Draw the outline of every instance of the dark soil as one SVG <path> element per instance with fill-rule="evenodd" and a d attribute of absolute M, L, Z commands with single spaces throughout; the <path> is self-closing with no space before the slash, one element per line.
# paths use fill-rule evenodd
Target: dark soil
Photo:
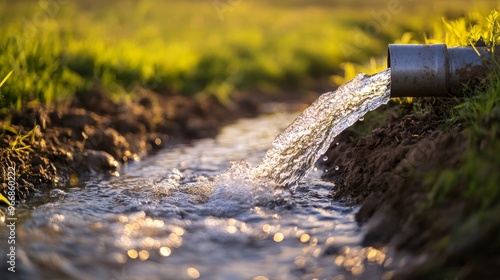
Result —
<path fill-rule="evenodd" d="M 329 170 L 323 177 L 336 182 L 338 187 L 333 195 L 335 199 L 344 201 L 349 204 L 361 206 L 355 218 L 365 226 L 366 232 L 363 242 L 365 246 L 379 247 L 388 245 L 401 255 L 410 255 L 413 259 L 404 267 L 396 270 L 395 279 L 500 279 L 500 271 L 487 267 L 497 267 L 500 263 L 499 253 L 488 250 L 489 243 L 498 239 L 498 230 L 500 209 L 486 214 L 492 226 L 479 226 L 477 220 L 470 221 L 463 197 L 457 197 L 452 201 L 430 207 L 429 186 L 425 183 L 437 172 L 446 168 L 455 168 L 459 166 L 463 155 L 469 145 L 464 134 L 459 127 L 445 129 L 442 120 L 447 118 L 451 107 L 456 104 L 456 100 L 425 100 L 420 100 L 422 107 L 415 109 L 408 106 L 392 104 L 378 110 L 372 114 L 386 114 L 388 119 L 385 124 L 372 130 L 368 135 L 357 137 L 357 132 L 363 124 L 359 123 L 339 135 L 326 154 L 329 159 L 325 164 L 325 169 Z M 458 226 L 466 221 L 471 223 L 469 234 L 450 237 Z"/>
<path fill-rule="evenodd" d="M 1 169 L 1 181 L 0 192 L 5 194 L 7 188 L 7 166 L 16 166 L 17 199 L 27 199 L 33 192 L 59 184 L 69 183 L 73 185 L 92 174 L 112 174 L 118 171 L 121 164 L 136 160 L 161 148 L 192 139 L 216 136 L 218 127 L 240 117 L 257 115 L 257 105 L 269 98 L 258 94 L 237 94 L 230 104 L 222 104 L 214 97 L 200 97 L 166 96 L 142 89 L 138 90 L 133 99 L 127 102 L 118 102 L 110 98 L 108 93 L 96 85 L 91 91 L 78 93 L 70 105 L 63 105 L 53 108 L 41 106 L 32 106 L 13 114 L 10 121 L 6 119 L 0 122 L 0 126 L 8 125 L 16 131 L 4 130 L 4 135 L 0 139 Z M 20 139 L 34 128 L 36 135 L 24 138 L 20 145 L 14 145 L 16 139 Z"/>

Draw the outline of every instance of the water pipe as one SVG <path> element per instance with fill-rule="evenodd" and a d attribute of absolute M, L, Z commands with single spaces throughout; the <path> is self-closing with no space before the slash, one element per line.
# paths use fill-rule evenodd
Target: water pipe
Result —
<path fill-rule="evenodd" d="M 449 47 L 445 44 L 431 44 L 427 45 L 411 44 L 391 44 L 388 48 L 387 64 L 391 69 L 391 97 L 447 96 L 456 96 L 461 94 L 464 85 L 479 79 L 486 77 L 493 65 L 493 56 L 490 48 L 484 47 Z"/>

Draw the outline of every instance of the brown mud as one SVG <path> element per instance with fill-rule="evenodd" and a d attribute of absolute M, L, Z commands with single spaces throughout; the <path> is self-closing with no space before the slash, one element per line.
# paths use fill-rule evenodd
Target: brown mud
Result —
<path fill-rule="evenodd" d="M 78 93 L 69 106 L 67 104 L 52 108 L 41 106 L 32 106 L 13 114 L 10 120 L 6 119 L 0 121 L 0 127 L 10 127 L 3 130 L 3 135 L 0 139 L 1 171 L 3 180 L 0 187 L 0 192 L 5 194 L 7 190 L 7 167 L 15 167 L 16 173 L 17 199 L 26 199 L 36 191 L 46 189 L 52 186 L 69 183 L 75 185 L 91 175 L 112 175 L 119 170 L 120 165 L 138 159 L 157 150 L 177 143 L 194 139 L 215 136 L 219 127 L 240 117 L 256 116 L 259 103 L 270 99 L 260 94 L 236 94 L 230 104 L 222 104 L 214 97 L 202 97 L 166 96 L 143 89 L 138 90 L 131 100 L 118 102 L 110 98 L 108 93 L 96 85 L 92 90 L 84 93 Z"/>
<path fill-rule="evenodd" d="M 487 213 L 485 220 L 492 224 L 481 225 L 472 217 L 473 224 L 461 234 L 456 235 L 456 229 L 466 221 L 471 220 L 469 214 L 477 210 L 466 209 L 464 198 L 457 194 L 456 198 L 438 205 L 431 205 L 430 191 L 427 182 L 435 173 L 448 168 L 456 169 L 461 163 L 461 159 L 468 147 L 467 138 L 459 126 L 445 129 L 443 120 L 447 118 L 451 107 L 457 104 L 457 100 L 445 99 L 424 99 L 416 101 L 423 105 L 416 109 L 406 105 L 389 104 L 364 118 L 369 119 L 371 115 L 385 115 L 386 122 L 359 138 L 359 131 L 365 129 L 366 125 L 359 122 L 339 135 L 326 154 L 329 159 L 321 165 L 327 170 L 323 177 L 337 183 L 336 191 L 332 194 L 335 199 L 360 207 L 355 219 L 364 226 L 366 233 L 363 242 L 364 246 L 382 247 L 387 246 L 395 249 L 397 255 L 411 258 L 404 267 L 390 273 L 397 279 L 500 279 L 500 271 L 488 267 L 497 267 L 500 263 L 499 253 L 490 251 L 494 242 L 498 242 L 500 219 L 500 210 Z"/>

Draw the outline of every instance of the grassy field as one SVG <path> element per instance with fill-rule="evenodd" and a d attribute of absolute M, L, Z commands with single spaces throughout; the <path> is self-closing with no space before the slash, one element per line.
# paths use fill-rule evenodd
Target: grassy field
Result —
<path fill-rule="evenodd" d="M 1 89 L 0 105 L 3 113 L 21 108 L 22 104 L 63 102 L 77 92 L 84 92 L 95 83 L 102 85 L 116 98 L 124 98 L 138 85 L 166 94 L 178 93 L 188 95 L 211 94 L 223 101 L 236 91 L 257 90 L 270 94 L 281 92 L 304 92 L 321 79 L 328 80 L 331 75 L 339 73 L 343 62 L 348 61 L 360 63 L 367 61 L 371 56 L 384 57 L 387 44 L 401 38 L 403 43 L 415 39 L 422 40 L 424 32 L 431 30 L 440 17 L 454 18 L 473 11 L 487 11 L 498 5 L 485 1 L 418 1 L 389 0 L 379 1 L 303 1 L 261 1 L 227 0 L 181 2 L 152 0 L 148 1 L 74 1 L 50 0 L 46 1 L 0 1 L 0 22 L 2 29 L 0 36 L 0 77 L 4 77 L 13 69 L 13 74 Z"/>

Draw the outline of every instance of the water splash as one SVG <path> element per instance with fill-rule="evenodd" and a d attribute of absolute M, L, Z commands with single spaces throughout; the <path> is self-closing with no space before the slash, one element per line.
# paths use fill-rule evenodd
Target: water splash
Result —
<path fill-rule="evenodd" d="M 390 68 L 374 75 L 358 74 L 354 79 L 343 85 L 333 92 L 325 93 L 300 115 L 284 132 L 277 136 L 273 142 L 273 146 L 267 153 L 263 160 L 254 170 L 255 178 L 268 178 L 280 185 L 293 185 L 302 179 L 312 168 L 321 155 L 325 153 L 335 136 L 362 118 L 368 112 L 388 102 L 390 98 Z"/>

